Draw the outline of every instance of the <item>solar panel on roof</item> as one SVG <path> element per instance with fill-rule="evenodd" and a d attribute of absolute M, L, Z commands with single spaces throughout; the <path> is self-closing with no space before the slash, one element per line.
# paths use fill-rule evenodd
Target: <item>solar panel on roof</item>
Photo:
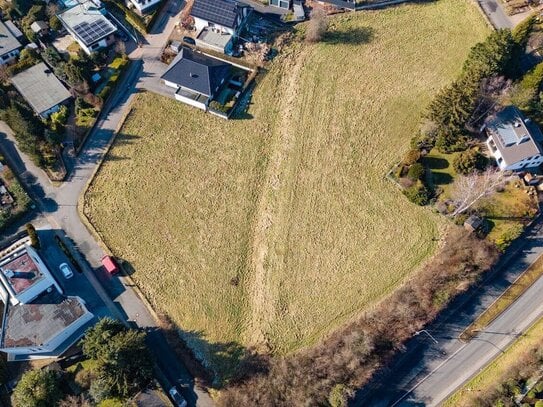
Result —
<path fill-rule="evenodd" d="M 73 28 L 76 33 L 86 44 L 90 44 L 104 37 L 113 32 L 112 28 L 106 21 L 102 20 L 97 20 L 89 24 L 88 22 L 83 22 L 74 26 Z"/>

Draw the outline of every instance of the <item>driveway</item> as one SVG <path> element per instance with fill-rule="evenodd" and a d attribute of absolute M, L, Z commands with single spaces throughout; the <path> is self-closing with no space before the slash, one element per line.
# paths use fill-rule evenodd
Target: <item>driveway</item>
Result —
<path fill-rule="evenodd" d="M 502 260 L 497 272 L 480 286 L 473 289 L 470 295 L 466 295 L 456 300 L 436 322 L 427 328 L 431 335 L 439 342 L 435 343 L 423 332 L 406 343 L 406 352 L 398 355 L 388 367 L 377 374 L 374 380 L 357 394 L 353 406 L 398 406 L 423 405 L 434 406 L 440 404 L 460 386 L 476 374 L 496 357 L 532 324 L 543 316 L 543 277 L 532 286 L 511 306 L 469 343 L 464 343 L 457 339 L 459 334 L 507 288 L 524 270 L 543 254 L 543 221 L 540 219 L 528 234 L 516 242 L 518 252 Z"/>

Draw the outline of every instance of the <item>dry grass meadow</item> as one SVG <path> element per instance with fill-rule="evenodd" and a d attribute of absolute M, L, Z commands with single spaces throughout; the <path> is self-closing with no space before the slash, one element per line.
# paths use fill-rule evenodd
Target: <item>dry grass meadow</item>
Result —
<path fill-rule="evenodd" d="M 200 355 L 207 359 L 221 378 L 235 363 L 240 346 L 255 346 L 283 354 L 311 344 L 394 289 L 433 252 L 441 221 L 428 210 L 410 204 L 384 176 L 393 163 L 404 153 L 419 123 L 420 115 L 434 93 L 458 73 L 470 47 L 489 32 L 477 10 L 467 0 L 442 0 L 428 4 L 403 6 L 375 12 L 350 14 L 333 18 L 326 42 L 310 46 L 296 39 L 283 50 L 257 85 L 247 118 L 225 121 L 168 99 L 150 94 L 139 95 L 132 112 L 86 196 L 86 213 L 115 254 L 130 263 L 135 270 L 134 278 L 154 305 L 171 316 Z"/>

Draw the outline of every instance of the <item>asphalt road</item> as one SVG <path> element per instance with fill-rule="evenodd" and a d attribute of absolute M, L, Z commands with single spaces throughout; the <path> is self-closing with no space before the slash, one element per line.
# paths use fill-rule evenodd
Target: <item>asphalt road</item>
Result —
<path fill-rule="evenodd" d="M 65 154 L 69 176 L 60 186 L 52 184 L 44 172 L 33 164 L 29 157 L 18 150 L 11 129 L 4 123 L 0 121 L 0 144 L 14 172 L 18 174 L 32 198 L 37 204 L 39 211 L 34 219 L 29 219 L 41 228 L 40 234 L 47 235 L 53 230 L 62 235 L 66 232 L 65 241 L 85 257 L 80 261 L 84 268 L 83 275 L 74 276 L 73 281 L 61 281 L 69 293 L 79 293 L 92 307 L 98 316 L 108 315 L 123 319 L 149 331 L 149 346 L 164 374 L 165 388 L 177 384 L 190 405 L 207 406 L 215 405 L 208 394 L 194 386 L 194 380 L 185 367 L 175 358 L 174 353 L 157 327 L 157 322 L 135 290 L 121 277 L 110 277 L 101 266 L 100 260 L 105 253 L 83 224 L 77 210 L 78 201 L 87 184 L 92 177 L 97 164 L 105 154 L 114 134 L 118 129 L 130 107 L 131 100 L 138 91 L 137 85 L 142 78 L 156 75 L 155 71 L 149 72 L 149 67 L 159 66 L 158 57 L 174 25 L 182 4 L 180 0 L 170 0 L 170 4 L 165 10 L 151 34 L 145 37 L 142 48 L 129 47 L 134 50 L 129 56 L 133 61 L 118 87 L 116 92 L 104 107 L 99 121 L 87 140 L 81 153 L 77 156 Z M 45 249 L 51 257 L 51 267 L 54 271 L 64 259 L 52 244 L 47 244 Z"/>
<path fill-rule="evenodd" d="M 543 221 L 539 220 L 530 234 L 516 244 L 521 248 L 515 255 L 505 259 L 496 273 L 468 295 L 458 299 L 434 324 L 427 328 L 429 332 L 439 343 L 435 344 L 427 334 L 421 333 L 406 344 L 406 352 L 398 355 L 388 367 L 380 372 L 372 382 L 358 393 L 352 405 L 356 406 L 407 406 L 420 405 L 435 406 L 442 402 L 460 386 L 476 374 L 496 357 L 532 324 L 543 316 L 543 278 L 539 280 L 531 287 L 511 306 L 468 344 L 457 339 L 458 335 L 483 311 L 530 265 L 543 253 Z"/>
<path fill-rule="evenodd" d="M 510 17 L 506 14 L 502 4 L 501 4 L 500 0 L 478 0 L 479 5 L 480 5 L 484 12 L 488 17 L 493 26 L 498 29 L 507 28 L 513 28 L 514 24 Z"/>

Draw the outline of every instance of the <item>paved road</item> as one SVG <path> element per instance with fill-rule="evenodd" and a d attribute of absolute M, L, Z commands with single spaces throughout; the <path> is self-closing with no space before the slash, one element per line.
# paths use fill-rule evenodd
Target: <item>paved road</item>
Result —
<path fill-rule="evenodd" d="M 485 13 L 488 17 L 493 26 L 498 29 L 507 28 L 511 28 L 515 25 L 511 18 L 507 15 L 502 4 L 500 0 L 478 0 L 479 4 Z"/>
<path fill-rule="evenodd" d="M 195 387 L 193 379 L 185 367 L 177 361 L 161 332 L 156 329 L 156 321 L 136 292 L 121 278 L 108 276 L 101 266 L 100 260 L 104 253 L 100 246 L 86 228 L 79 217 L 77 206 L 79 198 L 93 174 L 97 164 L 103 157 L 112 138 L 127 112 L 134 95 L 139 91 L 136 87 L 143 78 L 156 77 L 157 67 L 162 67 L 158 57 L 175 23 L 176 17 L 182 6 L 180 0 L 170 0 L 170 4 L 159 18 L 153 32 L 144 39 L 143 47 L 135 49 L 129 56 L 133 61 L 116 92 L 104 107 L 102 115 L 79 156 L 66 155 L 69 177 L 59 186 L 53 185 L 44 172 L 34 165 L 28 156 L 18 150 L 11 130 L 5 123 L 0 122 L 0 144 L 9 160 L 13 170 L 18 174 L 41 212 L 34 221 L 40 225 L 47 224 L 54 230 L 60 233 L 66 231 L 67 237 L 86 258 L 81 260 L 85 268 L 84 276 L 98 294 L 103 303 L 97 315 L 104 315 L 106 307 L 109 315 L 122 318 L 149 331 L 149 345 L 164 373 L 167 381 L 166 386 L 180 384 L 183 393 L 191 405 L 212 406 L 213 402 L 207 393 Z M 84 281 L 78 276 L 73 284 Z M 53 269 L 58 261 L 53 260 Z"/>
<path fill-rule="evenodd" d="M 467 344 L 457 340 L 458 336 L 470 322 L 493 302 L 515 278 L 543 253 L 543 221 L 540 220 L 527 237 L 517 244 L 522 247 L 518 253 L 506 260 L 497 273 L 480 287 L 473 291 L 474 296 L 465 303 L 466 297 L 460 299 L 437 321 L 427 329 L 438 340 L 437 345 L 424 333 L 414 338 L 408 343 L 406 353 L 397 356 L 387 369 L 379 373 L 375 380 L 358 393 L 353 405 L 358 406 L 382 406 L 437 405 L 444 400 L 466 381 L 496 357 L 511 343 L 534 322 L 543 316 L 543 278 L 539 280 L 531 287 L 509 308 L 475 338 Z"/>

